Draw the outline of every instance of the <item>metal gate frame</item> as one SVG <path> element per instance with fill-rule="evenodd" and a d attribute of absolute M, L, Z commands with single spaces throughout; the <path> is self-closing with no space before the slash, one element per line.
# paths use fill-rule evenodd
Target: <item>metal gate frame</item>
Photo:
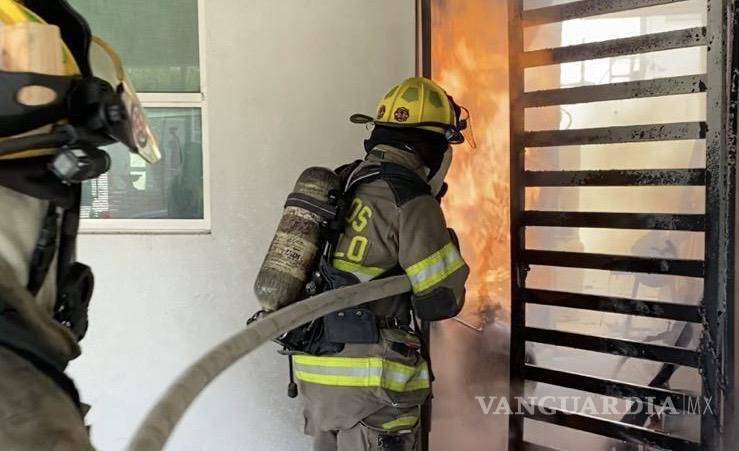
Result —
<path fill-rule="evenodd" d="M 736 104 L 737 80 L 733 41 L 736 4 L 728 0 L 708 0 L 707 26 L 588 44 L 524 52 L 523 33 L 524 27 L 678 2 L 686 0 L 585 0 L 531 10 L 523 10 L 523 0 L 508 0 L 511 104 L 511 266 L 512 276 L 511 401 L 522 398 L 525 381 L 535 381 L 607 396 L 653 398 L 662 403 L 667 397 L 685 406 L 705 399 L 712 411 L 701 418 L 701 443 L 697 443 L 647 428 L 556 409 L 511 416 L 509 426 L 509 450 L 544 450 L 548 448 L 524 442 L 524 418 L 540 421 L 660 449 L 683 450 L 723 450 L 721 439 L 725 415 L 731 411 L 734 367 L 733 361 Z M 707 74 L 531 92 L 524 92 L 523 80 L 524 68 L 687 47 L 707 46 Z M 706 169 L 567 171 L 525 171 L 525 148 L 530 147 L 677 140 L 682 139 L 706 139 Z M 694 93 L 707 92 L 707 121 L 682 123 L 526 132 L 523 110 L 533 107 Z M 557 212 L 525 210 L 525 187 L 560 186 L 666 186 L 706 186 L 706 215 Z M 705 231 L 705 260 L 692 260 L 630 257 L 585 253 L 526 250 L 525 233 L 526 226 Z M 525 287 L 529 265 L 539 265 L 689 276 L 704 278 L 704 298 L 699 306 L 531 289 Z M 692 395 L 662 388 L 602 379 L 539 367 L 525 363 L 525 342 L 533 342 L 651 360 L 699 368 L 702 378 L 702 393 Z M 704 327 L 697 352 L 680 348 L 527 327 L 525 314 L 526 304 L 566 307 L 699 323 Z"/>

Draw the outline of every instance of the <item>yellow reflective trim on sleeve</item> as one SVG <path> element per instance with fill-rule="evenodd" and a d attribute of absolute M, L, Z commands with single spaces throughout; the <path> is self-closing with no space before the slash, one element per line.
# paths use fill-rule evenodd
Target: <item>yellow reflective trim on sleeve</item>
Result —
<path fill-rule="evenodd" d="M 332 266 L 337 269 L 354 274 L 363 281 L 370 280 L 367 278 L 374 278 L 380 275 L 386 271 L 385 269 L 378 267 L 369 267 L 336 258 L 332 261 Z"/>
<path fill-rule="evenodd" d="M 391 421 L 385 423 L 380 426 L 386 430 L 392 430 L 405 427 L 411 427 L 415 426 L 418 422 L 419 417 L 415 416 L 404 416 Z"/>
<path fill-rule="evenodd" d="M 439 250 L 428 257 L 406 269 L 406 273 L 410 279 L 414 293 L 419 293 L 427 290 L 440 283 L 456 271 L 466 265 L 456 246 L 450 242 Z"/>
<path fill-rule="evenodd" d="M 293 355 L 293 360 L 295 377 L 304 382 L 330 386 L 374 388 L 372 387 L 380 387 L 398 392 L 406 392 L 430 388 L 430 382 L 427 364 L 423 362 L 415 367 L 406 365 L 376 357 L 359 358 L 351 357 L 324 357 L 305 355 Z"/>

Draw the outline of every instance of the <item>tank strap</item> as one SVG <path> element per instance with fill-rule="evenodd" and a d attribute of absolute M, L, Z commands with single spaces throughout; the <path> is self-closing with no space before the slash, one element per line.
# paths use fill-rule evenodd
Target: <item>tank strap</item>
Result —
<path fill-rule="evenodd" d="M 301 193 L 291 193 L 288 197 L 284 206 L 287 207 L 298 207 L 309 211 L 319 216 L 326 221 L 333 221 L 336 217 L 338 213 L 338 209 L 336 205 L 317 201 L 315 198 Z"/>

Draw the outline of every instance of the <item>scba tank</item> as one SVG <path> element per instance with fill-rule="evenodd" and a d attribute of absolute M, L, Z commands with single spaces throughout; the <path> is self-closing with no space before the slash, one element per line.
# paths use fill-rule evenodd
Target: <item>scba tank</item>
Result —
<path fill-rule="evenodd" d="M 329 204 L 330 193 L 341 188 L 340 178 L 330 168 L 312 167 L 305 170 L 298 179 L 292 192 L 289 196 L 279 225 L 255 282 L 254 291 L 262 307 L 267 311 L 274 311 L 298 300 L 317 263 L 321 244 L 321 225 L 325 219 L 318 212 Z"/>

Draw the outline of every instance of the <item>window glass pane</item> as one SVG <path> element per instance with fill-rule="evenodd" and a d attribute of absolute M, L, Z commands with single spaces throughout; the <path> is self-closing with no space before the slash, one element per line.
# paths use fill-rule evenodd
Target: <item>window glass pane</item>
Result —
<path fill-rule="evenodd" d="M 83 187 L 81 217 L 99 219 L 203 219 L 203 179 L 201 125 L 201 111 L 196 108 L 148 108 L 147 112 L 153 129 L 159 140 L 163 157 L 161 161 L 153 165 L 146 165 L 142 159 L 119 144 L 106 147 L 112 159 L 111 170 L 98 179 L 86 183 Z"/>
<path fill-rule="evenodd" d="M 198 21 L 197 0 L 138 0 L 116 1 L 86 0 L 70 0 L 70 3 L 86 17 L 94 33 L 109 42 L 119 53 L 134 85 L 139 92 L 200 92 Z"/>

